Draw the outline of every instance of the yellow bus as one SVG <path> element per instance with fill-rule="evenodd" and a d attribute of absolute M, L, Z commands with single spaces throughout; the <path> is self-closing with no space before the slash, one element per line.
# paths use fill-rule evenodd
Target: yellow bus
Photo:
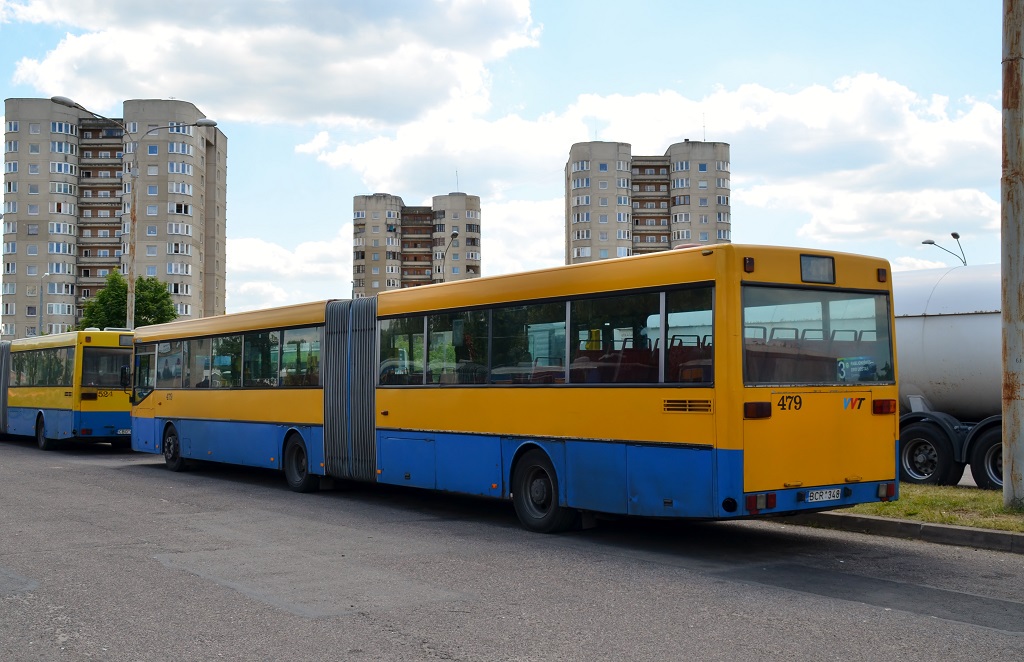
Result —
<path fill-rule="evenodd" d="M 561 531 L 597 514 L 713 519 L 782 515 L 895 499 L 898 424 L 890 269 L 885 260 L 820 250 L 738 245 L 716 245 L 381 293 L 372 298 L 323 302 L 136 329 L 133 449 L 163 454 L 170 469 L 182 469 L 187 459 L 206 459 L 282 469 L 291 488 L 311 492 L 325 476 L 509 499 L 526 529 Z M 180 362 L 186 371 L 161 382 L 162 369 Z"/>
<path fill-rule="evenodd" d="M 122 374 L 127 374 L 132 358 L 132 332 L 116 330 L 87 330 L 20 339 L 0 344 L 0 432 L 11 435 L 34 436 L 40 449 L 51 450 L 61 441 L 109 442 L 127 447 L 130 443 L 130 412 L 129 393 L 122 383 Z"/>

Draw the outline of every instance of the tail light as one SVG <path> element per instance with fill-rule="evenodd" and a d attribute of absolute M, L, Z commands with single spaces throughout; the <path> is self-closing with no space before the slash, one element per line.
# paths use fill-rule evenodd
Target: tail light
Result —
<path fill-rule="evenodd" d="M 878 498 L 883 501 L 887 501 L 895 497 L 896 488 L 895 483 L 878 484 L 877 494 Z"/>
<path fill-rule="evenodd" d="M 775 509 L 777 502 L 776 493 L 764 493 L 762 494 L 755 494 L 747 495 L 745 499 L 746 508 L 749 512 L 754 513 L 763 510 Z"/>
<path fill-rule="evenodd" d="M 879 399 L 877 400 L 873 400 L 872 407 L 873 414 L 882 415 L 895 414 L 897 411 L 897 401 L 894 399 Z"/>

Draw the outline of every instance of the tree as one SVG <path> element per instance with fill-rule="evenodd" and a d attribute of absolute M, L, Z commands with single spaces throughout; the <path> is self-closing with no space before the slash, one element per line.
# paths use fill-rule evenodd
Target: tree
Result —
<path fill-rule="evenodd" d="M 85 305 L 80 328 L 96 327 L 101 329 L 109 327 L 124 328 L 126 323 L 127 281 L 119 271 L 113 271 L 107 278 L 104 288 Z M 173 302 L 165 284 L 154 277 L 137 278 L 135 292 L 136 303 L 134 327 L 173 321 L 177 316 Z"/>

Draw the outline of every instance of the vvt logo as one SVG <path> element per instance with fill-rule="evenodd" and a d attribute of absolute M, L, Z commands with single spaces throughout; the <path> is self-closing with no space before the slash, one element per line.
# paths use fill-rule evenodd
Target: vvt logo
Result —
<path fill-rule="evenodd" d="M 848 397 L 844 399 L 844 409 L 851 410 L 860 410 L 862 406 L 866 399 L 862 397 L 858 398 Z"/>

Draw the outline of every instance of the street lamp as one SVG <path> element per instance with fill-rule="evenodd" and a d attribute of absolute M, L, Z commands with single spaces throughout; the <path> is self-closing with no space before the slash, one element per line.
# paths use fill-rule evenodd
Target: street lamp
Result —
<path fill-rule="evenodd" d="M 41 336 L 44 335 L 43 324 L 43 291 L 44 279 L 50 276 L 50 272 L 46 272 L 40 277 L 39 292 L 39 304 L 37 313 L 38 321 L 38 325 L 37 336 Z"/>
<path fill-rule="evenodd" d="M 456 229 L 453 229 L 450 236 L 450 240 L 447 245 L 442 255 L 441 267 L 442 277 L 441 282 L 447 282 L 447 276 L 445 268 L 445 263 L 447 254 L 454 241 L 458 238 L 460 232 Z"/>
<path fill-rule="evenodd" d="M 955 239 L 960 250 L 960 256 L 936 243 L 934 240 L 928 239 L 922 241 L 922 244 L 934 246 L 952 255 L 958 259 L 966 266 L 967 264 L 960 240 L 960 236 L 958 232 L 952 232 L 951 237 Z"/>
<path fill-rule="evenodd" d="M 127 295 L 126 308 L 126 329 L 134 330 L 135 304 L 135 279 L 137 207 L 137 195 L 138 165 L 137 150 L 142 138 L 151 133 L 164 129 L 183 126 L 216 127 L 218 122 L 207 118 L 202 118 L 192 123 L 185 123 L 153 127 L 133 140 L 132 134 L 122 122 L 101 115 L 82 106 L 68 97 L 60 96 L 52 96 L 51 101 L 58 104 L 87 113 L 95 117 L 112 123 L 121 128 L 130 145 L 134 143 L 133 150 L 124 149 L 124 154 L 131 154 L 131 167 L 129 173 L 131 180 L 130 219 L 127 243 L 128 253 L 126 263 Z"/>

